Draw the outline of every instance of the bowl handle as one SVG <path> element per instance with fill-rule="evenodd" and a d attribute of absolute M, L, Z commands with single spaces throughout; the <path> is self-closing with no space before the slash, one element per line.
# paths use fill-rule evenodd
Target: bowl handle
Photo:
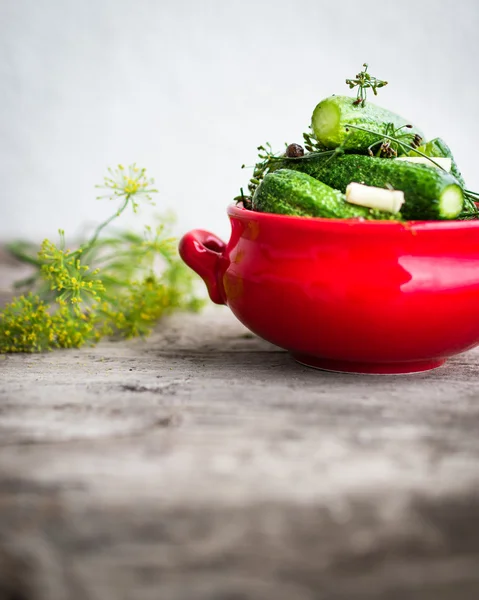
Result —
<path fill-rule="evenodd" d="M 207 287 L 209 295 L 212 301 L 217 304 L 225 304 L 218 282 L 219 270 L 219 264 L 227 245 L 220 239 L 212 233 L 202 230 L 192 230 L 182 237 L 179 244 L 179 253 L 184 262 L 199 275 L 204 281 Z"/>

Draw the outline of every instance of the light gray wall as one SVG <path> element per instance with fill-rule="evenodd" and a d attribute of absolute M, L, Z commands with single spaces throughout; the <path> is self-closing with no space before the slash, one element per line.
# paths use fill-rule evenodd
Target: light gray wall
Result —
<path fill-rule="evenodd" d="M 136 161 L 150 170 L 160 189 L 158 209 L 173 208 L 178 215 L 177 234 L 194 227 L 208 228 L 225 237 L 230 233 L 224 209 L 249 177 L 240 164 L 254 162 L 257 145 L 267 140 L 280 149 L 285 141 L 300 141 L 315 104 L 329 93 L 348 93 L 343 79 L 356 73 L 364 60 L 369 62 L 372 73 L 391 82 L 380 94 L 379 103 L 418 123 L 430 137 L 441 135 L 451 144 L 471 188 L 479 189 L 476 142 L 479 137 L 479 100 L 477 75 L 479 11 L 478 0 L 291 0 L 261 1 L 239 0 L 0 0 L 0 238 L 53 236 L 59 226 L 72 233 L 110 213 L 112 205 L 95 200 L 94 184 L 100 181 L 107 165 Z M 131 216 L 123 223 L 133 225 L 136 220 Z"/>

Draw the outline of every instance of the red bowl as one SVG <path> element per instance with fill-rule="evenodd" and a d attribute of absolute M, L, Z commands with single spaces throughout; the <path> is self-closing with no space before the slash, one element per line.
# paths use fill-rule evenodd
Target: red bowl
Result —
<path fill-rule="evenodd" d="M 227 208 L 233 231 L 227 245 L 213 234 L 200 230 L 188 232 L 180 241 L 180 253 L 184 261 L 204 279 L 213 302 L 228 305 L 239 320 L 255 334 L 291 352 L 296 360 L 309 366 L 335 371 L 369 373 L 403 373 L 423 371 L 440 366 L 448 357 L 472 348 L 479 343 L 479 318 L 475 316 L 479 306 L 479 221 L 419 222 L 388 222 L 295 217 L 253 212 L 234 205 Z"/>

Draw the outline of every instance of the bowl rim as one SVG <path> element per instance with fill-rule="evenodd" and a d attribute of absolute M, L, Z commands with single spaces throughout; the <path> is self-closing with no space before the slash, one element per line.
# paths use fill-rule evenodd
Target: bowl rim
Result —
<path fill-rule="evenodd" d="M 434 221 L 430 220 L 416 221 L 396 221 L 362 220 L 361 218 L 345 219 L 314 217 L 307 217 L 258 212 L 247 209 L 240 203 L 231 203 L 227 208 L 227 215 L 244 220 L 255 220 L 259 222 L 277 223 L 279 225 L 289 225 L 297 227 L 317 229 L 340 230 L 344 231 L 354 229 L 370 230 L 371 229 L 405 231 L 448 231 L 479 230 L 479 220 L 454 220 Z"/>

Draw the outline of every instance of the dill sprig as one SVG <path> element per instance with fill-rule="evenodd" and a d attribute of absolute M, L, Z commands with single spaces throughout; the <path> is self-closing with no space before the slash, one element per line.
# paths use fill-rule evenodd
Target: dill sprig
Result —
<path fill-rule="evenodd" d="M 242 202 L 245 207 L 250 209 L 252 199 L 257 188 L 260 184 L 264 177 L 269 171 L 272 164 L 276 161 L 281 159 L 280 153 L 274 153 L 271 145 L 268 141 L 265 145 L 261 145 L 257 147 L 258 153 L 258 160 L 253 167 L 253 173 L 248 184 L 248 195 L 244 194 L 243 188 L 240 188 L 240 195 L 234 198 L 237 203 Z M 240 168 L 250 168 L 243 164 Z"/>
<path fill-rule="evenodd" d="M 269 170 L 272 161 L 276 156 L 272 149 L 271 145 L 268 141 L 266 144 L 257 147 L 259 161 L 253 166 L 253 174 L 248 184 L 248 190 L 251 196 L 253 196 L 256 189 L 266 174 Z M 245 164 L 241 166 L 245 169 Z"/>
<path fill-rule="evenodd" d="M 194 294 L 194 276 L 176 254 L 176 240 L 169 235 L 170 217 L 162 217 L 156 228 L 146 226 L 143 235 L 132 232 L 115 232 L 107 237 L 100 234 L 129 207 L 136 212 L 141 200 L 152 202 L 153 180 L 147 177 L 145 171 L 133 165 L 125 169 L 120 164 L 116 170 L 110 170 L 101 187 L 107 191 L 103 197 L 121 201 L 120 207 L 95 229 L 90 238 L 73 250 L 67 249 L 64 230 L 60 230 L 58 244 L 45 239 L 36 257 L 30 245 L 25 243 L 10 244 L 9 248 L 12 254 L 35 269 L 34 274 L 16 284 L 26 291 L 6 305 L 0 315 L 0 352 L 36 352 L 58 348 L 68 348 L 94 344 L 105 335 L 116 335 L 125 338 L 148 335 L 161 318 L 176 309 L 197 310 L 203 303 Z"/>
<path fill-rule="evenodd" d="M 316 138 L 310 126 L 308 132 L 303 133 L 304 146 L 307 152 L 311 153 L 317 151 L 326 150 L 319 142 Z"/>
<path fill-rule="evenodd" d="M 357 98 L 353 104 L 365 106 L 367 93 L 367 89 L 371 89 L 376 97 L 378 89 L 385 86 L 389 82 L 380 80 L 372 76 L 367 72 L 368 64 L 364 63 L 363 65 L 364 69 L 356 75 L 356 79 L 346 79 L 346 84 L 348 84 L 350 89 L 358 86 Z"/>

